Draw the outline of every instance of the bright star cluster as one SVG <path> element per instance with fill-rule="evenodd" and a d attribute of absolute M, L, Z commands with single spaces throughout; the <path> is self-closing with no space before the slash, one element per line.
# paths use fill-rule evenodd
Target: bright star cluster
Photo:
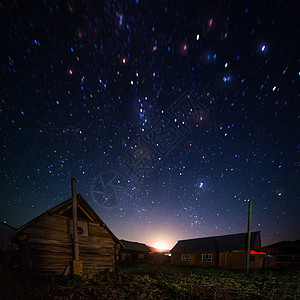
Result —
<path fill-rule="evenodd" d="M 262 245 L 284 240 L 300 239 L 299 149 L 299 54 L 296 47 L 299 31 L 296 1 L 282 1 L 258 3 L 203 1 L 104 1 L 30 1 L 25 5 L 21 0 L 0 3 L 2 14 L 2 38 L 0 69 L 0 129 L 1 141 L 0 160 L 0 220 L 17 227 L 71 196 L 70 177 L 77 178 L 77 189 L 118 238 L 154 244 L 164 240 L 164 247 L 172 247 L 178 239 L 182 239 L 245 232 L 247 227 L 247 199 L 253 199 L 253 230 L 261 230 Z M 158 121 L 177 129 L 171 139 L 178 138 L 172 149 L 165 155 L 158 154 L 149 146 L 143 152 L 156 158 L 142 179 L 121 160 L 130 147 L 135 147 L 145 139 L 145 135 Z M 188 89 L 208 110 L 207 117 L 196 111 L 190 117 L 190 132 L 183 134 L 179 129 L 186 124 L 177 117 L 170 117 L 167 110 Z"/>

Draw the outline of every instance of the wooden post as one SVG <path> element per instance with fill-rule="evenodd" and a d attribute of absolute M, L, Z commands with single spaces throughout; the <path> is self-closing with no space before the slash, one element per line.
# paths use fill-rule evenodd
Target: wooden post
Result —
<path fill-rule="evenodd" d="M 78 240 L 78 236 L 77 227 L 78 229 L 77 220 L 77 208 L 76 189 L 76 180 L 73 178 L 71 178 L 72 192 L 72 198 L 73 220 L 73 233 L 74 251 L 74 259 L 75 261 L 79 261 L 79 249 Z"/>
<path fill-rule="evenodd" d="M 115 270 L 114 270 L 117 275 L 119 274 L 119 258 L 120 244 L 115 244 L 114 247 L 114 254 L 115 266 Z"/>
<path fill-rule="evenodd" d="M 253 200 L 249 199 L 248 216 L 248 223 L 247 238 L 247 242 L 246 259 L 246 273 L 249 274 L 250 266 L 250 259 L 251 235 L 251 224 L 252 206 L 252 201 Z"/>

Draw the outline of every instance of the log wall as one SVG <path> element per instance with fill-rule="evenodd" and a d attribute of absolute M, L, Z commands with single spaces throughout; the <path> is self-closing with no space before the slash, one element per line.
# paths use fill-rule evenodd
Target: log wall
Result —
<path fill-rule="evenodd" d="M 234 269 L 244 269 L 246 261 L 246 251 L 237 251 L 233 252 L 228 251 L 224 252 L 219 252 L 219 264 L 217 261 L 217 257 L 218 253 L 214 252 L 200 252 L 190 253 L 186 252 L 178 253 L 172 253 L 171 260 L 171 264 L 178 265 L 193 265 L 203 267 L 224 267 Z M 251 255 L 252 259 L 250 263 L 250 268 L 264 268 L 264 259 L 267 255 Z M 202 254 L 212 254 L 212 262 L 202 262 Z M 181 254 L 190 254 L 190 261 L 181 261 Z"/>
<path fill-rule="evenodd" d="M 191 265 L 205 267 L 212 267 L 216 266 L 216 256 L 215 252 L 211 252 L 208 251 L 204 252 L 197 252 L 191 253 L 187 252 L 177 253 L 172 253 L 171 260 L 171 264 L 178 265 Z M 212 254 L 212 261 L 210 262 L 203 262 L 202 259 L 202 254 Z M 190 254 L 190 260 L 188 261 L 182 261 L 181 259 L 181 255 L 184 254 Z"/>

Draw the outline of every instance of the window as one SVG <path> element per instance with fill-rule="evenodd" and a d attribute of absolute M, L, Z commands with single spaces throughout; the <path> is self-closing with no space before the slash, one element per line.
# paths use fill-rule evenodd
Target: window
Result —
<path fill-rule="evenodd" d="M 88 223 L 86 222 L 78 221 L 77 224 L 78 222 L 77 232 L 79 236 L 83 236 L 87 237 L 89 236 Z M 74 220 L 70 219 L 70 233 L 73 234 L 73 221 Z"/>
<path fill-rule="evenodd" d="M 77 229 L 77 231 L 79 235 L 83 235 L 84 231 L 82 227 L 78 226 Z"/>
<path fill-rule="evenodd" d="M 190 254 L 182 254 L 181 257 L 181 261 L 189 261 L 190 259 Z"/>
<path fill-rule="evenodd" d="M 212 262 L 212 254 L 202 254 L 202 262 Z"/>
<path fill-rule="evenodd" d="M 124 253 L 124 257 L 125 261 L 131 261 L 131 253 Z"/>
<path fill-rule="evenodd" d="M 139 260 L 140 259 L 144 259 L 145 258 L 144 254 L 140 253 L 138 255 Z"/>

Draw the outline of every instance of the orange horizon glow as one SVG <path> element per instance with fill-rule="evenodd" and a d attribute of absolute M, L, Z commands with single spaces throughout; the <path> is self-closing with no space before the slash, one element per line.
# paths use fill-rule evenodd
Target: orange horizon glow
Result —
<path fill-rule="evenodd" d="M 159 241 L 160 242 L 156 242 L 153 247 L 157 249 L 162 251 L 163 250 L 169 249 L 168 248 L 165 242 Z"/>

